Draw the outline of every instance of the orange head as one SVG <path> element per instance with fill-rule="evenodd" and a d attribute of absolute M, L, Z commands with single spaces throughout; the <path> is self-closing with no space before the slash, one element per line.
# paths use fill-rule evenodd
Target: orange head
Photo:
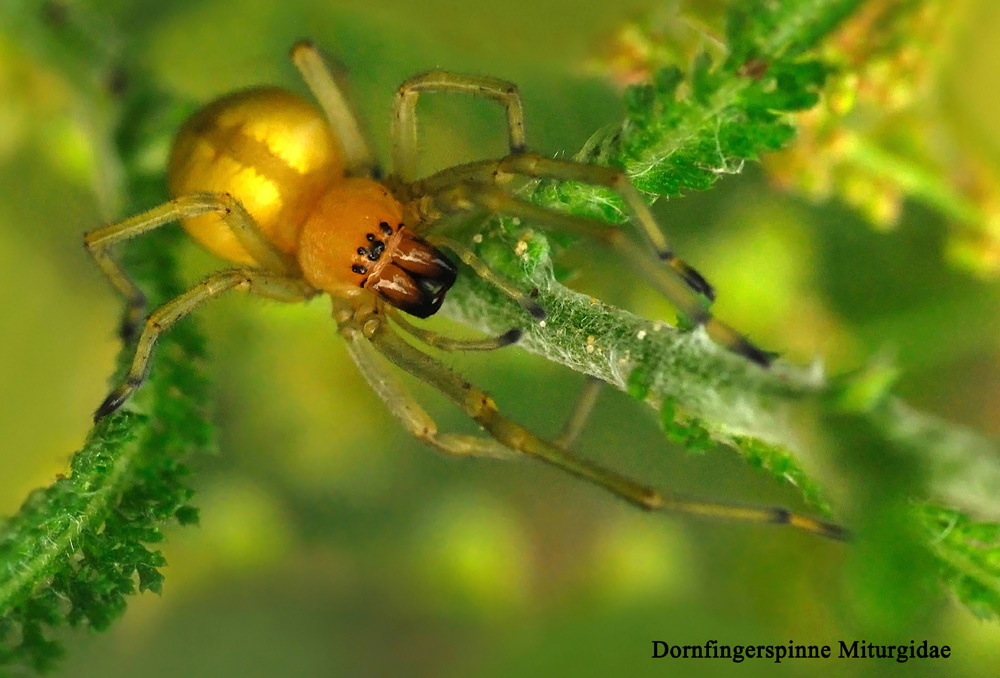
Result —
<path fill-rule="evenodd" d="M 343 297 L 348 288 L 369 290 L 400 310 L 421 318 L 430 316 L 439 309 L 457 274 L 456 266 L 439 250 L 403 227 L 403 207 L 382 184 L 367 178 L 349 178 L 337 183 L 319 200 L 302 229 L 298 247 L 298 259 L 305 277 L 312 286 Z"/>

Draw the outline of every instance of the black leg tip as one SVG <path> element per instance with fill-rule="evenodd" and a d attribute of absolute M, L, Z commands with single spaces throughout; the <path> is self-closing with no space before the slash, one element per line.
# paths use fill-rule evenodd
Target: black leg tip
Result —
<path fill-rule="evenodd" d="M 122 324 L 119 330 L 119 336 L 123 343 L 127 345 L 131 343 L 136 337 L 138 333 L 138 324 L 126 319 Z"/>
<path fill-rule="evenodd" d="M 850 542 L 854 541 L 854 534 L 848 529 L 839 525 L 831 523 L 823 523 L 822 525 L 824 529 L 824 536 L 839 541 L 846 542 Z"/>
<path fill-rule="evenodd" d="M 522 306 L 535 318 L 538 320 L 542 320 L 546 319 L 547 315 L 543 307 L 536 302 L 532 301 L 538 297 L 540 293 L 539 287 L 533 287 L 528 296 L 530 300 L 526 300 L 522 302 Z"/>
<path fill-rule="evenodd" d="M 704 296 L 710 301 L 714 301 L 716 297 L 714 288 L 703 276 L 694 269 L 686 266 L 682 274 L 685 282 L 692 290 Z"/>
<path fill-rule="evenodd" d="M 93 417 L 94 422 L 98 423 L 100 420 L 118 410 L 127 398 L 127 396 L 116 391 L 108 396 L 96 410 Z"/>
<path fill-rule="evenodd" d="M 848 542 L 853 540 L 853 536 L 848 529 L 834 523 L 809 519 L 800 517 L 785 508 L 773 508 L 770 521 L 774 524 L 795 526 L 824 537 L 839 541 Z"/>
<path fill-rule="evenodd" d="M 714 287 L 695 269 L 681 260 L 675 257 L 670 250 L 658 252 L 659 259 L 669 265 L 681 278 L 689 288 L 695 292 L 704 296 L 710 301 L 714 301 L 716 297 Z"/>
<path fill-rule="evenodd" d="M 513 344 L 519 341 L 523 334 L 521 330 L 517 328 L 513 328 L 503 334 L 500 338 L 502 345 L 508 345 Z"/>
<path fill-rule="evenodd" d="M 541 305 L 535 303 L 531 303 L 525 306 L 525 307 L 529 314 L 537 320 L 541 321 L 547 319 L 547 313 Z"/>
<path fill-rule="evenodd" d="M 118 334 L 125 344 L 129 344 L 132 340 L 136 338 L 145 318 L 145 311 L 147 301 L 145 295 L 140 294 L 136 297 L 131 299 L 127 309 L 122 319 Z"/>
<path fill-rule="evenodd" d="M 742 338 L 739 343 L 735 348 L 735 352 L 745 357 L 756 364 L 764 368 L 768 368 L 780 354 L 763 350 L 751 343 L 748 339 Z"/>

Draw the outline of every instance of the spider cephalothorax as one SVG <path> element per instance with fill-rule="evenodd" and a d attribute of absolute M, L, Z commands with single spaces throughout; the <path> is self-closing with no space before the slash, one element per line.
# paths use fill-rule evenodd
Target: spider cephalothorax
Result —
<path fill-rule="evenodd" d="M 235 289 L 286 302 L 298 302 L 324 292 L 331 297 L 339 331 L 360 371 L 408 431 L 443 452 L 462 456 L 495 454 L 500 447 L 539 459 L 607 490 L 640 507 L 748 521 L 782 523 L 828 537 L 844 538 L 843 528 L 776 508 L 747 508 L 671 498 L 567 452 L 594 399 L 588 396 L 557 443 L 545 441 L 501 415 L 492 399 L 430 355 L 399 337 L 398 330 L 441 350 L 493 350 L 520 339 L 518 326 L 491 338 L 453 339 L 410 324 L 396 309 L 423 318 L 437 312 L 458 271 L 439 246 L 452 251 L 476 276 L 525 308 L 524 323 L 543 321 L 546 313 L 532 295 L 496 274 L 465 245 L 431 233 L 438 221 L 448 215 L 473 212 L 516 217 L 540 227 L 558 229 L 610 247 L 675 305 L 680 313 L 732 351 L 766 369 L 772 357 L 709 312 L 712 288 L 697 271 L 675 256 L 644 199 L 620 170 L 543 157 L 526 151 L 521 98 L 515 85 L 498 79 L 433 71 L 409 79 L 396 92 L 392 121 L 393 171 L 382 184 L 369 145 L 336 80 L 313 45 L 302 41 L 291 55 L 323 109 L 325 117 L 304 99 L 278 88 L 257 88 L 222 97 L 196 113 L 180 131 L 171 156 L 168 182 L 175 199 L 147 212 L 86 234 L 85 244 L 109 279 L 130 300 L 125 330 L 134 329 L 144 317 L 144 295 L 109 253 L 112 244 L 178 219 L 198 242 L 234 264 L 160 307 L 145 320 L 129 374 L 95 412 L 98 419 L 118 409 L 144 381 L 157 337 L 201 304 Z M 425 92 L 454 92 L 483 97 L 500 103 L 506 112 L 509 156 L 456 166 L 417 180 L 416 101 Z M 620 227 L 545 209 L 520 198 L 505 187 L 504 179 L 516 176 L 593 184 L 618 192 L 649 246 L 641 247 Z M 435 422 L 386 370 L 373 351 L 444 393 L 481 426 L 491 438 L 438 432 Z"/>
<path fill-rule="evenodd" d="M 428 317 L 439 309 L 447 291 L 455 281 L 458 269 L 443 253 L 403 224 L 404 208 L 387 187 L 369 177 L 345 178 L 331 187 L 318 201 L 300 231 L 297 256 L 305 279 L 316 288 L 336 295 L 347 285 L 366 289 L 400 310 L 420 318 Z"/>

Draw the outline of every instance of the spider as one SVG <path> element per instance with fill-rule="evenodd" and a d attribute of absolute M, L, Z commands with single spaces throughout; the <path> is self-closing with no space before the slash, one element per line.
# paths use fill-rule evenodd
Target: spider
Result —
<path fill-rule="evenodd" d="M 427 345 L 446 350 L 493 350 L 516 342 L 522 333 L 517 327 L 497 336 L 470 340 L 453 339 L 412 325 L 403 314 L 424 318 L 438 311 L 459 270 L 443 250 L 449 250 L 473 272 L 517 303 L 538 322 L 546 313 L 532 297 L 495 273 L 468 248 L 435 232 L 435 226 L 450 214 L 473 213 L 509 216 L 598 240 L 612 247 L 638 269 L 692 322 L 701 325 L 718 342 L 766 369 L 771 357 L 707 311 L 715 292 L 704 277 L 673 254 L 642 196 L 620 170 L 539 156 L 526 150 L 522 102 L 516 85 L 497 79 L 434 70 L 405 80 L 396 93 L 391 127 L 393 172 L 382 181 L 368 142 L 336 77 L 314 44 L 304 40 L 293 47 L 291 57 L 323 111 L 286 90 L 262 86 L 221 97 L 195 113 L 178 132 L 169 160 L 168 183 L 173 199 L 149 211 L 86 233 L 84 245 L 113 286 L 129 300 L 121 333 L 129 341 L 142 324 L 132 364 L 123 383 L 110 393 L 95 413 L 95 422 L 118 409 L 144 382 L 158 336 L 201 305 L 229 291 L 241 291 L 284 302 L 300 302 L 324 293 L 330 296 L 337 328 L 360 372 L 397 419 L 414 436 L 442 452 L 460 456 L 484 456 L 512 450 L 544 462 L 602 488 L 643 509 L 676 512 L 749 522 L 784 524 L 825 537 L 844 539 L 842 527 L 775 507 L 741 507 L 668 496 L 568 452 L 595 402 L 597 382 L 590 382 L 561 436 L 550 443 L 503 416 L 490 396 L 400 335 L 400 331 Z M 421 93 L 457 92 L 498 102 L 506 112 L 509 155 L 460 165 L 417 179 L 417 102 Z M 177 220 L 203 246 L 237 266 L 214 274 L 145 317 L 145 296 L 111 254 L 111 246 Z M 505 186 L 516 177 L 581 182 L 610 188 L 620 193 L 650 247 L 641 247 L 616 226 L 541 208 L 515 196 Z M 379 355 L 444 393 L 491 437 L 439 432 L 434 421 L 394 377 Z"/>

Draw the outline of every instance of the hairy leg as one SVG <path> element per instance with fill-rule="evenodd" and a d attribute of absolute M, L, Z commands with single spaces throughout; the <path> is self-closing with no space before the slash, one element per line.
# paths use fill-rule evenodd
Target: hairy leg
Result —
<path fill-rule="evenodd" d="M 511 450 L 493 439 L 478 436 L 439 432 L 433 419 L 403 387 L 397 380 L 364 334 L 362 327 L 353 318 L 353 312 L 348 308 L 341 307 L 336 313 L 339 331 L 346 341 L 348 351 L 365 380 L 383 401 L 389 410 L 413 436 L 446 454 L 461 457 L 478 456 L 506 458 L 511 457 Z"/>
<path fill-rule="evenodd" d="M 123 383 L 108 395 L 94 415 L 95 422 L 116 410 L 145 382 L 154 348 L 161 334 L 167 331 L 178 321 L 205 303 L 231 290 L 243 291 L 284 302 L 295 302 L 305 300 L 316 293 L 300 278 L 291 278 L 255 269 L 241 268 L 216 273 L 181 295 L 164 304 L 151 314 L 146 321 L 138 342 L 131 366 Z"/>
<path fill-rule="evenodd" d="M 461 212 L 478 211 L 521 218 L 540 227 L 560 230 L 597 240 L 614 249 L 668 299 L 689 322 L 703 326 L 714 341 L 764 367 L 768 366 L 774 358 L 772 354 L 759 348 L 734 329 L 713 316 L 700 295 L 694 292 L 686 282 L 672 271 L 664 268 L 619 228 L 597 221 L 543 208 L 515 197 L 501 188 L 488 184 L 469 182 L 446 188 L 431 199 L 443 212 Z"/>
<path fill-rule="evenodd" d="M 175 221 L 211 212 L 219 213 L 244 247 L 262 268 L 289 275 L 299 269 L 295 261 L 277 249 L 262 232 L 242 205 L 228 194 L 197 193 L 172 200 L 143 213 L 117 223 L 104 226 L 87 232 L 84 237 L 85 248 L 115 288 L 126 297 L 128 308 L 121 334 L 127 340 L 131 338 L 145 314 L 145 296 L 128 274 L 112 256 L 111 247 L 119 242 L 133 238 Z"/>
<path fill-rule="evenodd" d="M 441 363 L 402 340 L 376 315 L 352 318 L 348 315 L 339 318 L 342 333 L 353 343 L 360 341 L 360 336 L 367 337 L 375 347 L 393 363 L 441 392 L 481 426 L 500 444 L 553 466 L 593 484 L 643 509 L 697 515 L 710 518 L 747 522 L 781 524 L 824 537 L 843 540 L 848 537 L 847 531 L 838 525 L 799 515 L 778 507 L 746 507 L 693 500 L 664 495 L 653 489 L 572 455 L 557 445 L 543 440 L 501 414 L 492 398 Z"/>
<path fill-rule="evenodd" d="M 508 141 L 511 154 L 517 154 L 525 151 L 525 140 L 523 106 L 518 89 L 513 83 L 494 78 L 459 74 L 436 70 L 415 76 L 405 81 L 399 88 L 395 99 L 391 130 L 394 175 L 403 182 L 410 182 L 416 178 L 417 160 L 417 134 L 416 103 L 421 93 L 451 92 L 486 98 L 497 102 L 504 106 L 507 118 Z"/>
<path fill-rule="evenodd" d="M 320 51 L 311 41 L 300 41 L 294 45 L 291 51 L 292 60 L 323 110 L 341 146 L 344 156 L 346 172 L 349 176 L 369 176 L 378 173 L 376 161 L 371 150 L 371 146 L 359 123 L 359 119 L 344 92 L 345 88 Z"/>
<path fill-rule="evenodd" d="M 496 160 L 478 162 L 446 169 L 414 184 L 411 190 L 417 194 L 436 194 L 463 183 L 479 183 L 500 186 L 507 184 L 516 176 L 595 185 L 613 190 L 622 198 L 640 229 L 654 257 L 675 272 L 693 291 L 706 297 L 710 302 L 716 296 L 712 287 L 699 272 L 675 255 L 664 232 L 659 225 L 642 195 L 631 183 L 622 170 L 602 166 L 550 158 L 527 152 Z M 618 227 L 608 223 L 609 229 Z"/>
<path fill-rule="evenodd" d="M 459 351 L 492 351 L 516 343 L 520 338 L 522 334 L 521 330 L 514 328 L 496 336 L 473 339 L 455 339 L 414 325 L 407 320 L 404 314 L 389 306 L 383 305 L 382 310 L 400 329 L 429 346 L 450 352 Z"/>

